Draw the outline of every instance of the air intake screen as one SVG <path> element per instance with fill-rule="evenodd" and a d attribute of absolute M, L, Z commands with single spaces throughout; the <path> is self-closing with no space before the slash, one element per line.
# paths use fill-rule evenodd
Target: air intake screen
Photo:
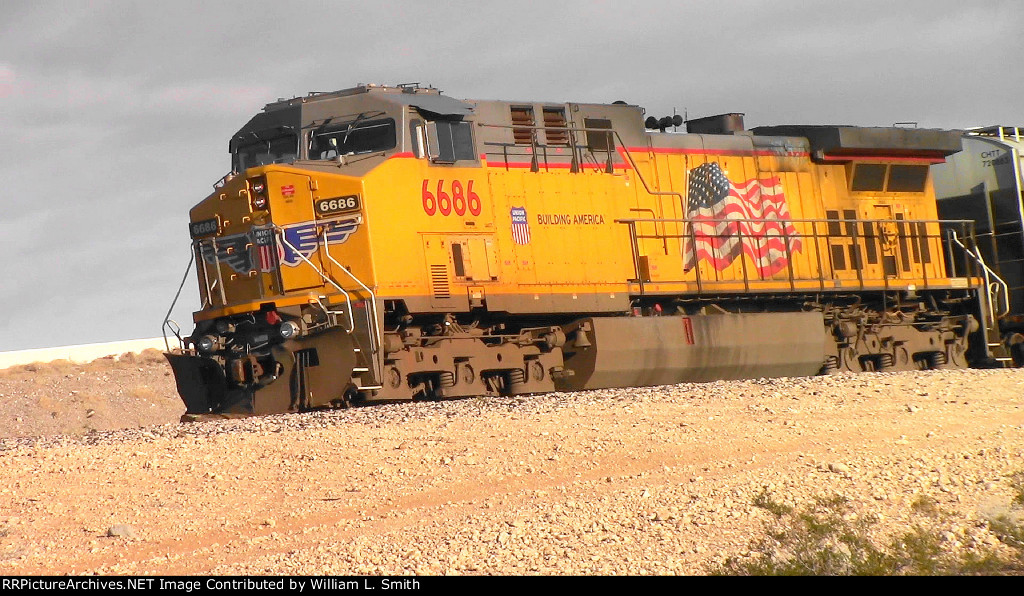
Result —
<path fill-rule="evenodd" d="M 447 299 L 451 297 L 448 279 L 447 265 L 430 265 L 431 285 L 434 298 L 439 299 Z"/>
<path fill-rule="evenodd" d="M 559 146 L 569 146 L 569 136 L 566 127 L 566 119 L 564 109 L 544 109 L 544 119 L 545 133 L 548 145 Z"/>
<path fill-rule="evenodd" d="M 533 131 L 532 128 L 535 124 L 532 108 L 526 107 L 510 107 L 513 127 L 513 133 L 514 143 L 518 145 L 532 145 Z"/>

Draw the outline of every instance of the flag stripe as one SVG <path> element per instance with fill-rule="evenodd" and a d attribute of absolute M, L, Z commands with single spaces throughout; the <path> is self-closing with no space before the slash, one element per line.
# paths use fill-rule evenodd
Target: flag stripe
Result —
<path fill-rule="evenodd" d="M 791 222 L 780 177 L 756 178 L 737 183 L 730 181 L 717 163 L 706 163 L 691 169 L 687 193 L 687 216 L 691 223 L 690 233 L 684 244 L 684 268 L 689 271 L 700 261 L 705 261 L 719 271 L 731 265 L 742 253 L 750 257 L 761 277 L 773 275 L 789 266 L 791 255 L 803 249 L 798 231 Z"/>

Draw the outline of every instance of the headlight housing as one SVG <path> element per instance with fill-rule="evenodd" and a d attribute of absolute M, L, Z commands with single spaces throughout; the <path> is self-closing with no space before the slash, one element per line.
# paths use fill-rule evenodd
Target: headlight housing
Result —
<path fill-rule="evenodd" d="M 289 339 L 298 335 L 300 331 L 300 327 L 295 322 L 289 321 L 285 321 L 279 326 L 278 332 L 282 339 Z"/>
<path fill-rule="evenodd" d="M 267 183 L 265 179 L 261 177 L 250 180 L 250 195 L 251 209 L 254 211 L 260 211 L 268 209 L 269 203 L 269 197 Z"/>
<path fill-rule="evenodd" d="M 213 353 L 217 345 L 217 339 L 210 335 L 204 335 L 195 342 L 196 347 L 202 354 L 209 354 Z"/>

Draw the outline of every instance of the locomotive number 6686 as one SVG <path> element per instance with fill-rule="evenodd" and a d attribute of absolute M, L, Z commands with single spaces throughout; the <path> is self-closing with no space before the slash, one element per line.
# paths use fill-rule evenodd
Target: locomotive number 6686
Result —
<path fill-rule="evenodd" d="M 426 214 L 431 216 L 437 213 L 447 216 L 454 212 L 457 216 L 463 216 L 468 212 L 474 216 L 479 216 L 482 209 L 481 198 L 473 190 L 474 181 L 470 179 L 464 188 L 462 181 L 452 180 L 450 184 L 451 194 L 444 191 L 444 179 L 439 179 L 436 184 L 435 193 L 430 192 L 431 180 L 425 178 L 422 182 L 422 205 Z"/>

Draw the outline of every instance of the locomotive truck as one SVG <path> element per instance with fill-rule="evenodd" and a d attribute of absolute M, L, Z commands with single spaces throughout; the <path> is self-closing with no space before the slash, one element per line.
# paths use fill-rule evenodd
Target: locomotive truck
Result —
<path fill-rule="evenodd" d="M 939 220 L 929 167 L 962 149 L 960 134 L 937 130 L 835 126 L 743 127 L 742 113 L 688 120 L 686 135 L 671 131 L 682 119 L 647 117 L 637 105 L 455 99 L 429 86 L 361 86 L 270 103 L 230 139 L 231 170 L 190 213 L 190 236 L 202 304 L 187 337 L 168 320 L 181 345 L 167 354 L 188 413 L 273 413 L 367 402 L 531 393 L 845 371 L 910 370 L 989 363 L 997 300 L 969 221 Z"/>

